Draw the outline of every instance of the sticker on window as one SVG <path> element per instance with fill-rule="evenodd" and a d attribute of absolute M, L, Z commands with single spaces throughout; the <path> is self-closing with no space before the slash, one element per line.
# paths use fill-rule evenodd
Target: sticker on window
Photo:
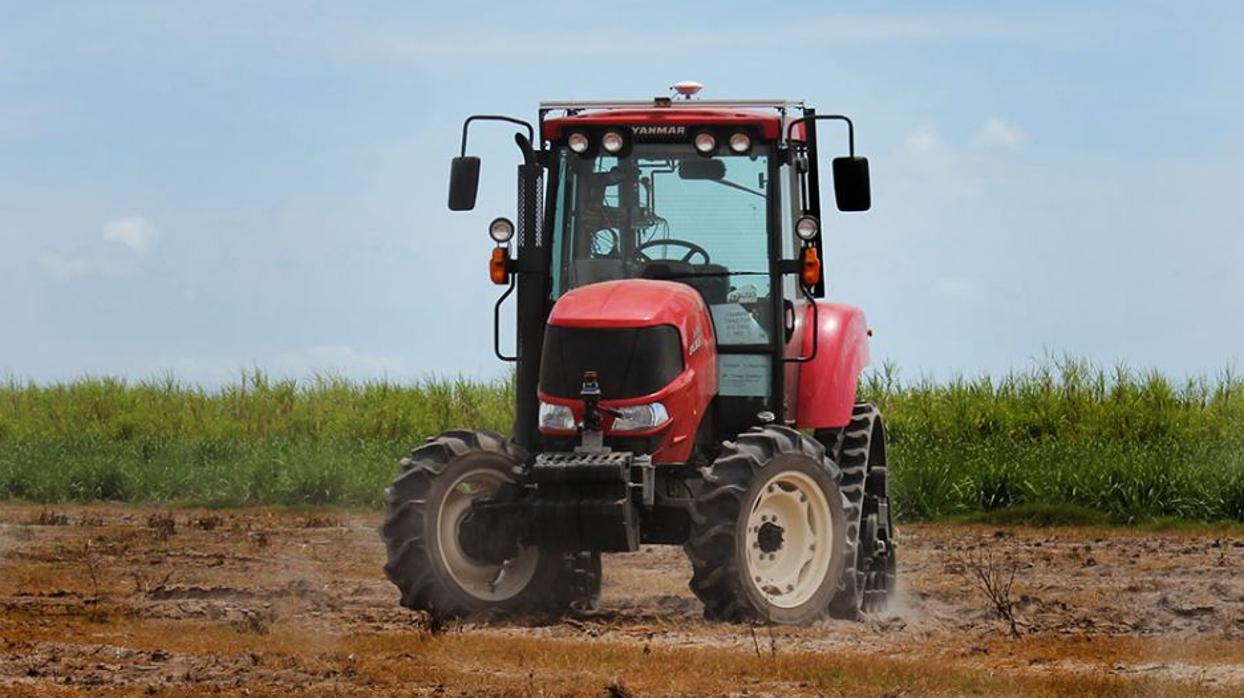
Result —
<path fill-rule="evenodd" d="M 770 383 L 770 357 L 761 355 L 753 355 L 736 354 L 732 355 L 718 355 L 718 393 L 723 396 L 760 397 L 769 395 Z"/>
<path fill-rule="evenodd" d="M 718 344 L 767 344 L 769 340 L 768 334 L 747 309 L 737 303 L 714 304 L 710 308 L 713 317 Z"/>
<path fill-rule="evenodd" d="M 737 289 L 730 291 L 726 300 L 732 303 L 750 304 L 755 305 L 758 301 L 759 293 L 755 285 L 751 284 L 747 284 Z"/>

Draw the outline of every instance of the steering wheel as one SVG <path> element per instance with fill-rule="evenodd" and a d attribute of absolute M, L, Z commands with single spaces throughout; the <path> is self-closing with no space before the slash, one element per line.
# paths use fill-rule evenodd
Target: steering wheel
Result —
<path fill-rule="evenodd" d="M 708 264 L 710 260 L 708 252 L 701 246 L 692 242 L 679 239 L 666 238 L 662 239 L 654 239 L 640 244 L 635 250 L 641 257 L 644 262 L 656 261 L 643 251 L 651 247 L 668 246 L 686 247 L 688 251 L 683 256 L 680 261 L 685 262 L 690 262 L 691 258 L 697 255 L 701 256 L 703 260 L 700 264 Z"/>

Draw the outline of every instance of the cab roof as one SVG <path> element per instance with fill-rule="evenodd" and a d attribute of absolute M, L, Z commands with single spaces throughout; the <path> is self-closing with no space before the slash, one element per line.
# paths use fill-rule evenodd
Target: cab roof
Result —
<path fill-rule="evenodd" d="M 545 119 L 543 123 L 543 138 L 552 141 L 559 140 L 566 130 L 579 126 L 632 126 L 645 125 L 694 127 L 701 126 L 747 126 L 758 127 L 766 140 L 775 140 L 780 136 L 782 119 L 777 112 L 767 112 L 748 109 L 713 108 L 684 108 L 653 107 L 649 108 L 609 109 L 591 110 L 565 116 Z"/>
<path fill-rule="evenodd" d="M 660 97 L 649 100 L 610 100 L 544 101 L 540 105 L 541 136 L 547 140 L 559 140 L 571 127 L 634 126 L 678 126 L 692 128 L 699 126 L 725 127 L 744 126 L 758 128 L 767 141 L 781 138 L 783 124 L 787 119 L 805 115 L 808 111 L 803 101 L 784 99 L 690 99 L 702 87 L 697 83 L 687 83 L 690 90 L 680 89 L 681 83 L 670 87 L 686 95 L 687 99 Z M 562 112 L 562 116 L 548 117 L 549 112 Z"/>

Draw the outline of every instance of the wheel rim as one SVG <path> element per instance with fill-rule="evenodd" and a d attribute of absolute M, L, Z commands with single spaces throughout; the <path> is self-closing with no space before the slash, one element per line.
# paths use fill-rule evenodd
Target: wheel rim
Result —
<path fill-rule="evenodd" d="M 493 495 L 502 484 L 511 481 L 505 475 L 491 468 L 481 468 L 461 474 L 445 492 L 440 505 L 435 528 L 440 555 L 445 568 L 456 584 L 465 592 L 479 600 L 490 602 L 501 602 L 514 597 L 527 587 L 536 572 L 539 552 L 534 548 L 520 547 L 518 555 L 498 565 L 481 562 L 473 559 L 464 551 L 459 538 L 460 527 L 474 499 Z"/>
<path fill-rule="evenodd" d="M 831 512 L 824 491 L 809 475 L 796 471 L 785 471 L 777 474 L 763 485 L 747 516 L 745 542 L 748 578 L 753 586 L 773 606 L 786 609 L 796 607 L 806 602 L 821 588 L 830 567 L 833 535 Z"/>

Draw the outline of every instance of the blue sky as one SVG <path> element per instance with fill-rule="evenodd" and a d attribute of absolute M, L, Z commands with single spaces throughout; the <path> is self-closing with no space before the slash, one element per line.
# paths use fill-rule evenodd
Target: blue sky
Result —
<path fill-rule="evenodd" d="M 539 99 L 652 97 L 679 79 L 701 80 L 707 97 L 792 97 L 857 119 L 857 149 L 873 163 L 874 211 L 827 217 L 827 273 L 832 297 L 864 307 L 875 330 L 873 357 L 894 359 L 906 375 L 1002 372 L 1051 351 L 1185 374 L 1217 371 L 1244 354 L 1244 217 L 1239 191 L 1244 154 L 1244 7 L 1236 3 L 958 3 L 615 3 L 600 11 L 581 3 L 31 2 L 0 2 L 0 343 L 0 375 L 56 381 L 87 373 L 147 377 L 171 370 L 187 380 L 219 384 L 250 365 L 299 378 L 326 369 L 354 377 L 501 374 L 491 351 L 491 307 L 498 290 L 486 280 L 487 220 L 513 211 L 513 147 L 506 132 L 481 131 L 472 148 L 485 159 L 480 205 L 469 215 L 445 209 L 446 177 L 463 116 L 481 111 L 533 117 Z"/>

